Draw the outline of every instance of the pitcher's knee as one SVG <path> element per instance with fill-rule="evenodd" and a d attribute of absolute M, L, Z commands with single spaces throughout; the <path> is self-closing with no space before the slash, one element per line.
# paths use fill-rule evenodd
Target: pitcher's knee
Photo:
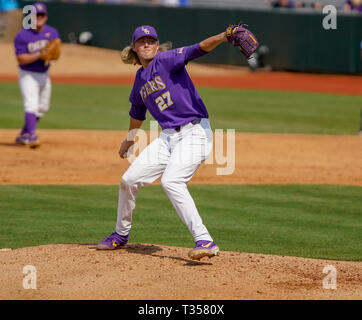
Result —
<path fill-rule="evenodd" d="M 122 176 L 121 180 L 120 185 L 122 189 L 128 188 L 134 186 L 136 184 L 134 180 L 130 175 L 126 173 Z"/>
<path fill-rule="evenodd" d="M 173 190 L 178 183 L 178 182 L 171 178 L 167 177 L 162 177 L 161 180 L 161 186 L 162 186 L 164 190 L 169 191 Z"/>
<path fill-rule="evenodd" d="M 39 108 L 37 114 L 38 112 L 38 117 L 44 117 L 45 115 L 49 109 L 50 108 Z"/>
<path fill-rule="evenodd" d="M 123 184 L 124 186 L 129 187 L 141 187 L 146 184 L 144 183 L 142 175 L 139 174 L 139 169 L 132 167 L 130 167 L 123 175 L 121 179 L 121 185 Z"/>
<path fill-rule="evenodd" d="M 38 109 L 36 104 L 34 103 L 27 103 L 27 101 L 24 105 L 24 112 L 27 113 L 31 113 L 37 115 L 38 111 L 36 110 Z"/>

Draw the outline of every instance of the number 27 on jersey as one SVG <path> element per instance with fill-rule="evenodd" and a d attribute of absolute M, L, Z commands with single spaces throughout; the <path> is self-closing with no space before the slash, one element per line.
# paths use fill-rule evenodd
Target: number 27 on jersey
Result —
<path fill-rule="evenodd" d="M 166 92 L 159 96 L 155 99 L 155 103 L 157 104 L 160 111 L 162 111 L 169 107 L 169 106 L 173 105 L 173 102 L 171 98 L 170 93 L 168 90 L 167 92 Z"/>

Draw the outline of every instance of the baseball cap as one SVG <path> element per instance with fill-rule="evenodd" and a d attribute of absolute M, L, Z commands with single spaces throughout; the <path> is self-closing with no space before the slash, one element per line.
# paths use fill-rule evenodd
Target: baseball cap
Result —
<path fill-rule="evenodd" d="M 133 45 L 139 38 L 146 36 L 149 36 L 155 38 L 157 41 L 158 39 L 157 33 L 154 27 L 146 25 L 142 25 L 144 26 L 137 27 L 134 32 L 133 34 L 132 41 Z"/>
<path fill-rule="evenodd" d="M 47 14 L 47 8 L 45 4 L 38 2 L 36 3 L 35 3 L 32 5 L 36 8 L 36 12 L 37 14 L 42 13 Z"/>

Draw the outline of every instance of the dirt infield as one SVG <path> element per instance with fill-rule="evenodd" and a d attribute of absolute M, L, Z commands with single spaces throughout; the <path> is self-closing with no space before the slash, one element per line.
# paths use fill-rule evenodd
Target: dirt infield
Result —
<path fill-rule="evenodd" d="M 191 181 L 190 184 L 326 184 L 353 185 L 362 186 L 362 137 L 349 135 L 311 135 L 259 134 L 235 133 L 235 155 L 231 155 L 229 160 L 217 163 L 215 144 L 213 152 L 208 162 L 200 167 Z M 115 185 L 119 183 L 121 176 L 129 166 L 129 161 L 120 159 L 118 153 L 121 141 L 126 137 L 126 132 L 116 131 L 58 130 L 38 130 L 42 146 L 37 149 L 32 149 L 22 146 L 18 146 L 14 143 L 17 130 L 0 130 L 0 184 L 98 184 Z M 226 137 L 224 133 L 224 155 L 226 155 Z"/>
<path fill-rule="evenodd" d="M 0 251 L 0 299 L 221 299 L 362 299 L 362 263 L 311 259 L 280 256 L 220 251 L 219 257 L 193 262 L 186 257 L 188 249 L 148 244 L 129 244 L 127 248 L 111 252 L 97 251 L 89 244 L 59 244 Z M 192 179 L 192 184 L 333 184 L 362 186 L 362 138 L 357 136 L 254 134 L 236 134 L 235 170 L 229 175 L 217 175 L 217 169 L 225 167 L 226 163 L 203 164 Z M 118 155 L 118 148 L 126 132 L 104 131 L 38 130 L 42 145 L 38 149 L 16 146 L 14 140 L 18 130 L 4 130 L 0 131 L 0 184 L 97 184 L 116 185 L 129 164 L 127 160 L 121 160 Z M 247 68 L 218 66 L 206 66 L 190 63 L 188 69 L 196 84 L 232 88 L 245 88 L 362 94 L 362 79 L 357 77 L 277 73 L 250 73 Z M 127 84 L 132 81 L 136 67 L 122 65 L 117 51 L 64 44 L 62 51 L 62 58 L 51 67 L 52 82 Z M 0 81 L 16 81 L 17 69 L 15 59 L 9 59 L 13 54 L 12 44 L 0 44 Z M 31 264 L 37 269 L 37 288 L 28 290 L 23 288 L 23 267 Z M 328 265 L 335 266 L 337 273 L 337 289 L 323 289 L 323 280 L 327 276 L 322 270 Z"/>

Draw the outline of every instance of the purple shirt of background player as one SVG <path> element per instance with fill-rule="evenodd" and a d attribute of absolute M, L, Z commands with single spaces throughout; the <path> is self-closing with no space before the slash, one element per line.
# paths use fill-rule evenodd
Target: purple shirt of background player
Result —
<path fill-rule="evenodd" d="M 16 55 L 20 55 L 26 53 L 31 53 L 38 52 L 42 49 L 47 45 L 48 41 L 56 38 L 60 38 L 57 30 L 49 25 L 45 24 L 42 30 L 38 32 L 32 29 L 23 29 L 19 31 L 14 40 L 15 52 Z M 45 72 L 49 69 L 49 65 L 47 66 L 45 65 L 43 60 L 39 59 L 34 62 L 30 64 L 24 65 L 19 65 L 20 68 L 27 71 L 38 72 Z"/>
<path fill-rule="evenodd" d="M 352 11 L 362 13 L 362 1 L 360 1 L 354 0 L 356 1 L 351 0 L 347 0 L 345 3 L 345 11 Z"/>
<path fill-rule="evenodd" d="M 272 7 L 277 8 L 286 8 L 291 9 L 296 8 L 296 7 L 295 3 L 291 0 L 277 0 L 272 3 Z"/>
<path fill-rule="evenodd" d="M 158 53 L 146 69 L 139 68 L 136 75 L 133 89 L 130 96 L 131 108 L 129 114 L 132 118 L 143 121 L 144 120 L 147 109 L 154 118 L 160 125 L 162 129 L 172 129 L 190 122 L 198 118 L 208 118 L 208 113 L 204 104 L 189 76 L 186 70 L 185 65 L 191 60 L 206 54 L 206 52 L 200 49 L 199 44 L 180 48 Z"/>
<path fill-rule="evenodd" d="M 39 121 L 49 109 L 50 105 L 51 89 L 51 83 L 48 71 L 50 65 L 45 65 L 44 57 L 41 51 L 47 46 L 48 42 L 54 39 L 60 39 L 58 32 L 56 29 L 46 24 L 48 17 L 47 8 L 45 4 L 37 2 L 32 5 L 32 12 L 37 14 L 34 28 L 24 29 L 20 30 L 15 37 L 14 41 L 15 53 L 19 68 L 19 85 L 23 101 L 24 113 L 24 125 L 15 141 L 16 145 L 28 145 L 32 148 L 37 148 L 40 144 L 36 130 Z"/>

